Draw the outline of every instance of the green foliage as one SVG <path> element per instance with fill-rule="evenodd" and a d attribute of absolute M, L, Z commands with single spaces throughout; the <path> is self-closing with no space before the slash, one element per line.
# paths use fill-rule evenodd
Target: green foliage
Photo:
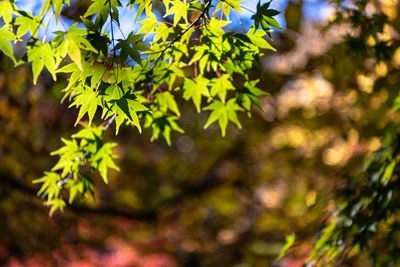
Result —
<path fill-rule="evenodd" d="M 242 127 L 238 119 L 236 112 L 244 110 L 236 103 L 234 99 L 230 99 L 226 104 L 220 101 L 215 101 L 204 109 L 212 112 L 207 122 L 203 128 L 207 128 L 211 124 L 218 120 L 219 125 L 221 129 L 222 136 L 225 136 L 226 132 L 226 128 L 229 120 L 236 124 L 238 128 Z"/>
<path fill-rule="evenodd" d="M 278 10 L 269 9 L 269 7 L 272 1 L 269 2 L 262 5 L 261 6 L 261 2 L 258 3 L 256 13 L 252 16 L 252 20 L 253 18 L 255 22 L 255 27 L 257 30 L 261 24 L 262 29 L 269 33 L 270 29 L 271 26 L 277 28 L 282 29 L 282 28 L 279 24 L 273 17 L 277 15 L 282 12 L 276 11 Z"/>
<path fill-rule="evenodd" d="M 33 82 L 36 84 L 39 75 L 45 66 L 50 73 L 55 81 L 56 77 L 55 70 L 56 72 L 55 64 L 56 66 L 54 51 L 50 44 L 51 43 L 47 43 L 43 44 L 38 41 L 34 42 L 36 43 L 31 44 L 30 48 L 27 53 L 28 61 L 32 61 Z"/>
<path fill-rule="evenodd" d="M 382 141 L 382 147 L 369 156 L 361 169 L 348 177 L 346 184 L 339 189 L 337 193 L 336 209 L 330 214 L 329 219 L 317 239 L 313 250 L 308 260 L 312 263 L 318 263 L 318 266 L 325 266 L 329 264 L 341 265 L 345 262 L 350 262 L 355 256 L 359 258 L 363 257 L 370 260 L 372 266 L 397 266 L 400 261 L 399 253 L 400 247 L 398 240 L 398 234 L 400 230 L 398 216 L 400 199 L 399 190 L 399 158 L 400 148 L 398 123 L 394 123 L 385 129 L 385 136 Z M 367 15 L 365 11 L 368 4 L 366 0 L 355 0 L 355 8 L 351 8 L 344 4 L 343 0 L 336 1 L 338 11 L 335 19 L 332 23 L 347 22 L 351 23 L 352 30 L 358 30 L 357 34 L 348 35 L 345 40 L 347 50 L 358 57 L 362 56 L 373 62 L 389 61 L 395 54 L 394 50 L 399 44 L 398 40 L 387 41 L 380 38 L 383 34 L 386 27 L 391 27 L 388 17 L 384 14 L 377 11 Z M 397 111 L 400 106 L 399 95 L 394 99 L 392 110 Z"/>
<path fill-rule="evenodd" d="M 68 5 L 70 5 L 70 1 L 68 0 L 46 0 L 42 7 L 40 15 L 41 16 L 45 15 L 46 13 L 47 12 L 53 8 L 55 13 L 56 19 L 58 21 L 64 2 L 65 3 Z"/>
<path fill-rule="evenodd" d="M 101 100 L 97 97 L 98 93 L 94 91 L 90 88 L 83 85 L 79 87 L 76 87 L 76 91 L 74 93 L 74 97 L 73 95 L 74 101 L 70 106 L 75 106 L 80 107 L 79 113 L 75 125 L 76 127 L 76 125 L 86 113 L 88 114 L 89 122 L 89 126 L 90 126 L 94 116 L 97 109 L 97 106 L 101 104 Z"/>
<path fill-rule="evenodd" d="M 62 189 L 66 187 L 69 191 L 69 204 L 73 201 L 78 192 L 84 197 L 88 190 L 93 196 L 94 187 L 93 183 L 89 177 L 82 172 L 82 169 L 88 169 L 89 173 L 97 169 L 106 184 L 108 181 L 108 169 L 110 168 L 119 171 L 118 167 L 113 160 L 117 157 L 112 150 L 116 145 L 116 143 L 107 142 L 103 142 L 102 137 L 104 127 L 86 126 L 81 130 L 72 136 L 72 140 L 62 139 L 64 146 L 50 154 L 59 156 L 60 158 L 50 172 L 46 172 L 44 177 L 34 180 L 34 183 L 42 183 L 41 188 L 37 194 L 47 198 L 46 205 L 51 206 L 50 215 L 57 209 L 62 209 L 65 205 L 63 200 Z"/>
<path fill-rule="evenodd" d="M 190 100 L 191 98 L 196 108 L 197 112 L 201 112 L 201 106 L 200 108 L 202 97 L 202 96 L 209 97 L 210 93 L 208 88 L 209 82 L 209 80 L 200 75 L 195 79 L 190 78 L 186 79 L 185 80 L 183 87 L 184 92 L 183 97 L 186 100 Z"/>
<path fill-rule="evenodd" d="M 152 141 L 162 135 L 170 146 L 172 132 L 184 132 L 177 122 L 181 116 L 176 98 L 179 94 L 184 101 L 192 101 L 197 111 L 201 112 L 205 99 L 208 105 L 203 109 L 211 112 L 204 128 L 217 121 L 221 129 L 221 134 L 225 136 L 229 120 L 241 128 L 237 113 L 241 111 L 251 112 L 251 102 L 260 107 L 257 97 L 265 93 L 256 87 L 258 80 L 250 80 L 248 72 L 256 69 L 263 51 L 275 49 L 263 38 L 272 31 L 270 27 L 281 28 L 273 17 L 280 12 L 268 9 L 270 3 L 258 4 L 256 13 L 252 18 L 256 26 L 248 29 L 243 33 L 225 31 L 226 26 L 230 24 L 229 17 L 230 11 L 242 12 L 241 1 L 235 0 L 214 1 L 208 0 L 204 2 L 197 0 L 190 1 L 164 0 L 165 12 L 162 17 L 172 19 L 172 24 L 157 17 L 151 0 L 142 1 L 132 0 L 124 7 L 119 0 L 94 0 L 88 7 L 81 19 L 83 25 L 76 23 L 62 31 L 55 32 L 55 37 L 52 41 L 38 40 L 39 28 L 44 28 L 43 18 L 52 10 L 57 22 L 62 21 L 60 13 L 64 5 L 71 5 L 69 0 L 45 1 L 39 16 L 34 16 L 16 7 L 13 2 L 1 1 L 0 15 L 5 24 L 0 30 L 0 49 L 15 62 L 11 42 L 20 42 L 22 37 L 30 33 L 26 54 L 20 59 L 18 64 L 32 62 L 33 81 L 35 85 L 44 67 L 56 81 L 58 73 L 69 73 L 69 81 L 64 90 L 64 99 L 68 98 L 79 111 L 75 126 L 87 115 L 88 121 L 86 128 L 72 136 L 72 140 L 62 139 L 64 146 L 52 154 L 61 157 L 52 170 L 36 181 L 43 183 L 39 193 L 47 197 L 47 205 L 52 206 L 50 214 L 64 206 L 60 185 L 66 185 L 70 192 L 70 203 L 79 191 L 83 196 L 88 188 L 92 191 L 93 187 L 81 170 L 84 165 L 90 165 L 90 171 L 97 169 L 106 183 L 108 168 L 118 169 L 113 160 L 112 148 L 115 143 L 102 143 L 102 127 L 91 126 L 93 121 L 108 120 L 107 129 L 115 120 L 117 134 L 124 123 L 135 126 L 141 132 L 143 127 L 152 129 Z M 130 33 L 126 38 L 115 40 L 114 31 L 120 26 L 118 9 L 137 8 L 135 23 L 142 16 L 140 31 Z M 183 69 L 194 69 L 194 77 L 188 76 Z M 101 118 L 95 117 L 99 108 L 102 114 Z M 233 80 L 234 75 L 243 77 L 237 81 Z M 216 5 L 214 15 L 209 11 Z M 183 80 L 183 84 L 178 84 L 178 80 Z"/>
<path fill-rule="evenodd" d="M 318 259 L 322 263 L 342 262 L 361 253 L 370 256 L 374 262 L 374 266 L 385 266 L 390 262 L 399 264 L 400 260 L 397 253 L 400 247 L 400 243 L 396 237 L 400 229 L 395 217 L 399 209 L 398 204 L 400 200 L 398 192 L 399 182 L 398 172 L 399 168 L 398 162 L 399 156 L 399 125 L 393 125 L 387 132 L 383 147 L 374 153 L 365 163 L 363 167 L 339 193 L 338 206 L 330 222 L 316 242 L 309 259 L 314 260 Z M 377 246 L 382 242 L 387 245 L 384 251 L 379 250 Z"/>
<path fill-rule="evenodd" d="M 371 57 L 377 60 L 378 62 L 390 59 L 390 58 L 393 53 L 396 46 L 386 40 L 378 37 L 383 32 L 385 25 L 389 25 L 388 17 L 383 13 L 374 12 L 368 15 L 365 11 L 368 1 L 364 0 L 357 0 L 353 2 L 357 8 L 353 8 L 345 5 L 343 0 L 339 0 L 337 3 L 337 10 L 339 11 L 332 23 L 350 23 L 352 27 L 358 31 L 357 35 L 348 34 L 345 39 L 346 47 L 348 53 L 355 53 L 359 58 L 366 57 Z M 372 42 L 368 40 L 374 40 Z"/>
<path fill-rule="evenodd" d="M 282 258 L 287 254 L 290 249 L 294 244 L 295 240 L 295 234 L 293 233 L 286 237 L 286 242 L 280 253 L 278 257 L 278 260 Z"/>
<path fill-rule="evenodd" d="M 395 99 L 393 105 L 393 110 L 396 111 L 400 109 L 400 93 Z"/>
<path fill-rule="evenodd" d="M 5 26 L 0 29 L 0 48 L 2 52 L 11 58 L 14 62 L 16 61 L 14 56 L 13 53 L 12 47 L 9 41 L 14 40 L 16 39 L 15 35 L 11 32 L 10 32 L 8 27 L 6 26 Z"/>

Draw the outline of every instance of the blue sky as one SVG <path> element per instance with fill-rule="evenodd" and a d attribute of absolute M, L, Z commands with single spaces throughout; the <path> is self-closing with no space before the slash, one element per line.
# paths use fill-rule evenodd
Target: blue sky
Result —
<path fill-rule="evenodd" d="M 329 4 L 322 0 L 304 0 L 304 5 L 303 9 L 306 19 L 317 20 L 322 20 L 329 16 L 330 8 Z M 126 37 L 133 29 L 135 31 L 141 26 L 137 24 L 135 25 L 132 18 L 135 17 L 135 10 L 130 11 L 126 9 L 120 9 L 120 15 L 121 29 Z M 251 19 L 252 14 L 249 10 L 255 11 L 258 1 L 252 0 L 245 0 L 241 2 L 246 8 L 243 13 L 239 13 L 240 19 L 245 27 L 250 27 L 252 22 Z M 32 14 L 37 15 L 40 13 L 40 9 L 44 2 L 44 0 L 33 1 L 31 0 L 18 0 L 16 3 L 19 8 L 30 11 Z M 47 38 L 51 38 L 51 32 L 59 30 L 64 30 L 60 22 L 57 25 L 50 10 L 44 20 L 44 24 L 48 26 Z M 271 3 L 270 8 L 278 10 L 285 10 L 289 0 L 281 0 L 277 1 L 273 0 Z M 235 14 L 232 12 L 230 18 L 232 22 L 232 26 L 240 30 L 240 25 Z M 278 22 L 285 28 L 286 24 L 284 18 L 284 14 L 277 15 Z M 122 33 L 116 30 L 115 35 L 117 39 L 122 37 Z M 39 36 L 43 36 L 45 30 L 39 31 Z M 71 25 L 72 22 L 64 19 L 66 24 Z M 123 3 L 128 1 L 121 0 L 122 4 Z M 268 1 L 260 1 L 264 3 Z M 73 0 L 70 2 L 73 4 Z"/>

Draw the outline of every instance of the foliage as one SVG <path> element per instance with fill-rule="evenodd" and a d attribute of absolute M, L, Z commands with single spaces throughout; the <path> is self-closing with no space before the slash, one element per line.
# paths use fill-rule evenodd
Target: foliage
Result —
<path fill-rule="evenodd" d="M 113 16 L 119 15 L 119 25 L 126 37 L 111 36 L 111 25 L 114 33 L 120 33 L 117 20 L 110 24 L 110 13 L 103 11 L 107 18 L 100 32 L 95 16 L 83 17 L 93 2 L 77 1 L 70 7 L 66 1 L 47 1 L 41 15 L 48 11 L 40 29 L 35 35 L 39 42 L 30 37 L 31 33 L 18 37 L 18 25 L 13 27 L 12 35 L 2 35 L 19 63 L 35 61 L 35 53 L 23 57 L 25 40 L 29 47 L 40 50 L 40 42 L 51 46 L 41 57 L 50 62 L 36 65 L 38 77 L 34 87 L 30 64 L 13 65 L 12 60 L 1 53 L 0 58 L 0 216 L 0 265 L 41 265 L 204 266 L 330 266 L 398 266 L 398 120 L 400 52 L 398 41 L 400 25 L 398 3 L 383 1 L 338 1 L 328 27 L 316 1 L 291 1 L 276 9 L 285 8 L 286 32 L 272 32 L 277 53 L 266 53 L 257 68 L 246 71 L 250 79 L 246 81 L 237 67 L 232 75 L 221 69 L 207 71 L 209 53 L 206 45 L 196 50 L 199 32 L 212 17 L 232 20 L 222 30 L 245 33 L 258 21 L 260 30 L 266 18 L 249 19 L 259 13 L 254 2 L 253 13 L 242 6 L 243 13 L 238 10 L 244 30 L 231 6 L 213 1 L 209 11 L 196 22 L 206 5 L 190 4 L 187 17 L 174 24 L 174 15 L 165 16 L 166 10 L 161 1 L 154 1 L 148 16 L 145 9 L 152 1 L 132 1 L 132 25 L 139 7 L 143 10 L 137 21 L 146 21 L 146 26 L 138 23 L 136 32 L 125 34 L 123 17 L 124 7 L 112 9 Z M 170 44 L 183 31 L 179 25 L 194 22 L 190 46 L 182 46 L 177 39 L 164 54 L 189 52 L 181 57 L 182 65 L 164 64 L 162 56 L 153 70 L 163 71 L 168 82 L 149 80 L 131 84 L 129 93 L 116 90 L 114 75 L 120 77 L 124 67 L 142 68 L 152 52 L 150 42 Z M 82 61 L 81 68 L 71 60 L 67 50 L 65 61 L 58 62 L 57 49 L 52 49 L 52 36 L 66 38 L 64 34 L 51 34 L 52 12 L 58 14 L 59 30 L 77 23 L 77 29 L 89 29 L 90 33 L 84 36 L 102 56 L 101 64 Z M 87 152 L 89 144 L 80 146 L 84 138 L 67 136 L 75 123 L 80 130 L 94 129 L 88 140 L 102 146 L 116 140 L 120 144 L 98 154 L 105 158 L 108 184 L 94 182 L 102 179 L 95 155 Z M 241 132 L 227 126 L 225 138 L 220 138 L 218 124 L 230 122 L 227 106 L 230 100 L 242 127 Z M 57 184 L 48 193 L 62 198 L 53 198 L 52 218 L 36 194 L 38 187 Z M 79 158 L 62 152 L 49 161 L 48 152 L 60 150 L 60 135 Z M 78 35 L 77 42 L 82 60 L 90 52 Z M 117 138 L 108 128 L 121 118 Z M 13 9 L 12 3 L 2 0 L 0 13 Z M 142 111 L 124 108 L 126 103 L 143 104 Z M 53 61 L 57 69 L 55 82 L 47 68 Z M 32 179 L 47 175 L 47 183 L 32 184 Z M 186 89 L 193 84 L 205 92 L 190 91 L 183 97 Z M 23 16 L 16 12 L 2 19 L 11 23 L 14 18 Z M 108 6 L 92 5 L 92 12 L 106 10 Z M 110 171 L 111 161 L 120 167 L 121 172 Z M 217 118 L 207 129 L 202 130 L 212 116 Z M 138 118 L 142 134 L 136 129 L 134 113 Z M 32 12 L 32 25 L 37 25 L 36 12 Z M 72 171 L 60 178 L 65 166 Z M 208 96 L 202 85 L 207 78 Z M 151 142 L 161 135 L 169 139 Z M 59 170 L 41 173 L 58 165 Z M 241 55 L 246 66 L 247 51 Z M 78 202 L 83 191 L 88 197 Z M 257 31 L 251 37 L 258 43 Z M 62 214 L 54 210 L 65 207 Z M 107 105 L 104 115 L 104 98 Z"/>
<path fill-rule="evenodd" d="M 373 266 L 385 266 L 399 262 L 398 253 L 399 249 L 398 234 L 400 229 L 397 220 L 399 197 L 398 191 L 399 183 L 397 165 L 399 151 L 398 128 L 397 126 L 387 130 L 387 135 L 383 142 L 384 146 L 367 159 L 363 167 L 349 182 L 344 188 L 339 191 L 338 206 L 332 217 L 330 222 L 316 242 L 314 250 L 310 255 L 310 259 L 319 259 L 320 264 L 331 264 L 335 262 L 342 262 L 346 259 L 359 255 L 368 255 L 373 261 Z M 381 243 L 386 244 L 384 251 L 378 247 Z"/>
<path fill-rule="evenodd" d="M 30 31 L 25 55 L 19 59 L 17 65 L 32 61 L 33 81 L 36 85 L 40 73 L 45 67 L 55 81 L 57 73 L 70 73 L 69 84 L 64 90 L 65 95 L 79 111 L 75 126 L 87 113 L 89 123 L 70 140 L 62 139 L 65 146 L 54 152 L 60 159 L 54 168 L 43 177 L 35 181 L 43 184 L 39 193 L 47 198 L 46 204 L 51 206 L 50 215 L 58 208 L 62 210 L 65 205 L 61 192 L 64 187 L 69 189 L 71 203 L 78 191 L 84 196 L 88 188 L 93 191 L 93 187 L 82 170 L 87 164 L 90 171 L 96 168 L 107 183 L 107 168 L 119 169 L 112 160 L 116 157 L 112 151 L 114 144 L 102 141 L 102 127 L 91 126 L 98 109 L 102 111 L 102 118 L 107 124 L 106 129 L 115 120 L 117 135 L 122 124 L 133 125 L 141 132 L 142 126 L 153 130 L 152 141 L 162 135 L 167 143 L 171 144 L 171 131 L 184 132 L 177 122 L 180 116 L 179 106 L 175 99 L 180 93 L 184 101 L 193 101 L 197 111 L 201 112 L 204 99 L 208 104 L 203 110 L 212 112 L 204 128 L 217 121 L 224 137 L 229 120 L 241 128 L 236 112 L 246 110 L 250 113 L 250 102 L 260 105 L 257 98 L 265 93 L 256 88 L 257 80 L 250 80 L 249 71 L 258 69 L 260 55 L 266 50 L 275 50 L 263 37 L 272 31 L 270 27 L 281 28 L 274 18 L 279 12 L 268 8 L 270 3 L 258 4 L 256 14 L 253 18 L 255 25 L 242 33 L 225 30 L 229 23 L 229 11 L 239 12 L 243 10 L 238 0 L 228 1 L 162 1 L 165 9 L 164 17 L 172 18 L 172 24 L 157 17 L 152 1 L 131 1 L 124 4 L 117 0 L 95 0 L 88 7 L 80 21 L 67 28 L 59 15 L 64 4 L 70 5 L 69 1 L 45 1 L 39 16 L 34 16 L 23 10 L 19 10 L 13 1 L 2 2 L 2 16 L 4 23 L 1 29 L 0 49 L 15 61 L 9 41 L 19 42 Z M 143 26 L 136 33 L 132 31 L 125 39 L 114 39 L 115 31 L 120 26 L 119 17 L 120 9 L 137 9 L 135 20 Z M 42 41 L 37 38 L 38 29 L 44 26 L 43 19 L 50 11 L 64 27 L 64 31 L 57 31 L 50 42 L 44 37 Z M 181 69 L 194 67 L 195 77 L 187 76 Z M 198 16 L 189 22 L 188 15 Z M 217 77 L 212 77 L 212 73 L 216 73 Z"/>
<path fill-rule="evenodd" d="M 51 206 L 50 215 L 57 209 L 63 210 L 65 204 L 60 195 L 61 187 L 65 185 L 69 190 L 69 203 L 71 204 L 78 192 L 83 196 L 88 190 L 93 194 L 93 183 L 91 179 L 80 172 L 80 168 L 85 165 L 89 165 L 89 171 L 98 170 L 105 183 L 108 183 L 108 175 L 107 177 L 108 168 L 119 170 L 114 161 L 115 156 L 112 152 L 112 148 L 117 144 L 102 141 L 102 132 L 105 127 L 92 127 L 88 126 L 72 136 L 72 140 L 62 139 L 64 146 L 50 154 L 54 155 L 58 155 L 60 158 L 56 165 L 52 168 L 51 172 L 46 172 L 42 178 L 32 181 L 35 183 L 42 183 L 42 186 L 38 194 L 47 197 L 46 205 Z M 58 175 L 57 171 L 61 172 Z"/>
<path fill-rule="evenodd" d="M 399 261 L 399 251 L 398 234 L 400 229 L 398 220 L 399 186 L 398 172 L 399 146 L 399 139 L 398 123 L 396 122 L 385 129 L 385 136 L 382 142 L 382 147 L 367 158 L 362 168 L 348 178 L 345 186 L 337 190 L 337 207 L 332 213 L 326 225 L 316 240 L 314 249 L 309 257 L 310 263 L 321 265 L 339 265 L 352 260 L 355 256 L 370 259 L 372 266 L 388 266 L 392 264 L 397 265 Z M 336 18 L 332 23 L 350 22 L 353 29 L 359 30 L 358 35 L 347 35 L 345 42 L 348 51 L 359 57 L 362 56 L 378 63 L 382 61 L 390 62 L 394 56 L 395 49 L 399 44 L 399 40 L 393 39 L 383 39 L 384 32 L 396 22 L 392 20 L 384 13 L 378 10 L 371 14 L 366 14 L 368 1 L 360 0 L 355 2 L 355 8 L 347 7 L 343 1 L 337 1 L 337 13 Z M 398 109 L 399 95 L 393 101 L 393 111 Z"/>

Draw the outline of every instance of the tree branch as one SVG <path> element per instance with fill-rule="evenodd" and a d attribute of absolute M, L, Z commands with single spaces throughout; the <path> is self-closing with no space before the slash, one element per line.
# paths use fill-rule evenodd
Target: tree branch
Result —
<path fill-rule="evenodd" d="M 220 157 L 213 163 L 199 183 L 193 184 L 185 184 L 180 185 L 180 193 L 177 194 L 168 199 L 164 200 L 156 206 L 150 209 L 130 210 L 122 210 L 111 207 L 106 207 L 102 206 L 95 208 L 91 208 L 86 206 L 75 204 L 68 206 L 72 211 L 72 212 L 108 216 L 120 216 L 128 219 L 137 220 L 148 222 L 155 221 L 161 212 L 161 209 L 168 205 L 173 205 L 182 202 L 183 199 L 192 197 L 196 197 L 210 190 L 219 186 L 224 182 L 223 178 L 217 175 L 218 168 L 228 159 L 236 157 L 242 157 L 242 152 L 243 142 L 241 140 Z M 0 184 L 2 184 L 36 197 L 36 190 L 18 179 L 18 178 L 8 173 L 4 173 L 0 172 Z"/>
<path fill-rule="evenodd" d="M 204 9 L 196 20 L 194 21 L 181 33 L 164 48 L 159 56 L 156 60 L 150 71 L 151 72 L 154 68 L 158 62 L 169 48 L 177 41 L 196 24 L 202 19 L 203 19 L 205 15 L 208 11 L 211 6 L 211 0 L 209 0 L 206 5 Z"/>

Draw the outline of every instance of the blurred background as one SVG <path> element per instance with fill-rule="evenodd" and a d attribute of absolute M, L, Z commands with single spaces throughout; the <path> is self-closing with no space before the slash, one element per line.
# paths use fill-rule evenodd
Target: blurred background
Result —
<path fill-rule="evenodd" d="M 79 201 L 50 217 L 42 199 L 36 196 L 38 185 L 33 185 L 32 180 L 40 177 L 56 163 L 57 159 L 48 154 L 61 146 L 60 137 L 68 138 L 77 130 L 73 127 L 78 110 L 67 108 L 69 103 L 60 104 L 67 77 L 60 76 L 55 84 L 48 73 L 41 76 L 37 85 L 33 87 L 30 66 L 13 67 L 12 62 L 1 53 L 0 62 L 0 265 L 19 266 L 255 266 L 301 266 L 311 251 L 314 238 L 327 214 L 334 208 L 333 197 L 347 175 L 359 167 L 364 157 L 381 146 L 380 139 L 386 126 L 400 116 L 391 110 L 392 100 L 398 93 L 400 61 L 400 48 L 391 60 L 379 63 L 359 56 L 345 48 L 344 37 L 353 31 L 349 25 L 338 23 L 326 29 L 327 21 L 334 16 L 335 10 L 328 2 L 316 0 L 281 1 L 270 6 L 284 12 L 279 19 L 286 31 L 275 32 L 272 43 L 278 50 L 262 58 L 263 70 L 252 74 L 253 78 L 261 78 L 260 87 L 271 94 L 261 99 L 264 112 L 256 109 L 252 118 L 241 116 L 242 131 L 230 126 L 226 138 L 221 138 L 217 126 L 202 130 L 208 114 L 197 114 L 191 104 L 183 104 L 181 124 L 186 134 L 173 136 L 171 148 L 163 141 L 149 142 L 151 133 L 145 130 L 141 136 L 133 127 L 122 127 L 117 138 L 111 130 L 106 133 L 106 139 L 117 142 L 119 172 L 111 171 L 108 185 L 103 184 L 100 177 L 94 177 L 96 185 L 95 197 Z M 399 4 L 394 0 L 370 1 L 371 13 L 378 9 L 386 14 L 394 26 L 385 29 L 382 38 L 397 38 Z M 89 5 L 89 1 L 71 1 L 71 7 L 63 9 L 62 15 L 67 23 L 73 23 Z M 296 233 L 296 242 L 288 256 L 277 262 L 276 258 L 290 233 Z M 34 13 L 41 1 L 20 1 L 21 5 L 30 3 Z M 242 15 L 243 24 L 249 23 L 250 12 Z M 232 16 L 233 26 L 240 30 L 238 20 Z M 254 11 L 255 1 L 244 1 Z"/>

